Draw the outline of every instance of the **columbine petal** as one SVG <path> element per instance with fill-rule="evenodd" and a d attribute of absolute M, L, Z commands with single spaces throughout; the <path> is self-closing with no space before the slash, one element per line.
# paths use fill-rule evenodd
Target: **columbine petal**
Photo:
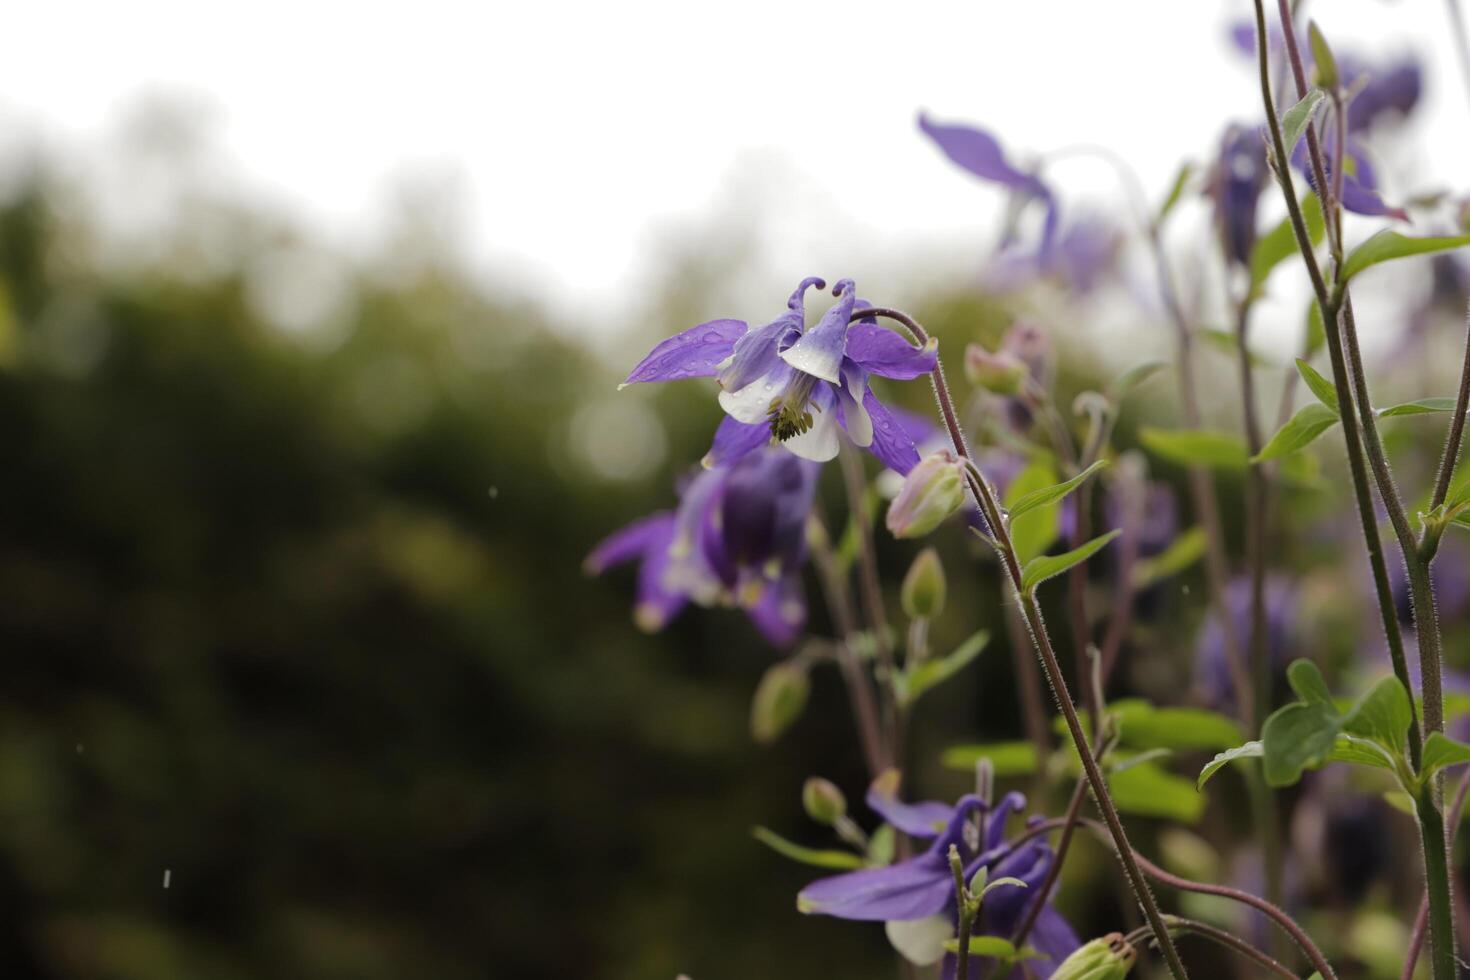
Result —
<path fill-rule="evenodd" d="M 742 422 L 753 423 L 768 420 L 772 402 L 784 393 L 796 371 L 778 359 L 771 372 L 734 391 L 722 391 L 718 397 L 721 407 L 732 417 Z"/>
<path fill-rule="evenodd" d="M 944 943 L 954 938 L 955 928 L 951 917 L 947 915 L 936 915 L 920 919 L 905 921 L 890 921 L 885 924 L 885 931 L 891 945 L 910 963 L 920 966 L 930 966 L 943 960 L 945 954 Z"/>
<path fill-rule="evenodd" d="M 825 462 L 835 458 L 839 450 L 839 425 L 835 404 L 836 400 L 835 387 L 818 384 L 812 394 L 808 404 L 812 421 L 809 429 L 784 441 L 784 445 L 794 454 L 802 458 L 818 462 Z"/>
<path fill-rule="evenodd" d="M 720 364 L 731 356 L 737 340 L 747 332 L 747 325 L 742 321 L 722 318 L 690 328 L 659 343 L 632 371 L 623 384 L 627 385 L 642 382 L 665 381 L 714 376 Z"/>
<path fill-rule="evenodd" d="M 779 648 L 789 647 L 800 635 L 806 621 L 807 608 L 799 576 L 792 574 L 775 583 L 767 583 L 760 589 L 757 601 L 746 607 L 747 616 L 770 643 Z"/>
<path fill-rule="evenodd" d="M 743 422 L 728 414 L 722 420 L 716 430 L 710 449 L 700 462 L 706 469 L 728 465 L 767 444 L 771 438 L 769 424 L 764 421 L 753 423 Z"/>
<path fill-rule="evenodd" d="M 674 523 L 672 519 L 664 523 L 662 537 L 651 541 L 639 570 L 637 597 L 634 613 L 635 623 L 646 632 L 655 632 L 664 628 L 687 604 L 687 596 L 677 588 L 671 588 L 667 579 L 667 571 L 671 561 L 670 546 L 674 533 Z"/>
<path fill-rule="evenodd" d="M 633 522 L 604 539 L 586 558 L 583 566 L 588 574 L 600 574 L 608 568 L 644 556 L 652 545 L 662 542 L 666 545 L 671 537 L 675 519 L 673 513 L 665 511 L 653 514 Z"/>
<path fill-rule="evenodd" d="M 919 119 L 920 127 L 955 164 L 983 179 L 992 181 L 1022 192 L 1050 197 L 1046 188 L 1036 176 L 1019 171 L 1006 160 L 1003 150 L 993 136 L 982 130 L 964 125 L 945 125 L 933 123 L 921 112 Z"/>
<path fill-rule="evenodd" d="M 869 451 L 883 464 L 901 475 L 906 475 L 920 461 L 914 440 L 903 424 L 884 406 L 879 402 L 870 389 L 863 398 L 863 405 L 872 422 L 873 436 Z"/>
<path fill-rule="evenodd" d="M 800 336 L 804 323 L 803 314 L 789 312 L 766 326 L 749 332 L 735 343 L 731 357 L 719 370 L 718 381 L 725 391 L 736 391 L 784 367 L 780 359 L 780 351 L 791 345 Z"/>
<path fill-rule="evenodd" d="M 883 868 L 862 870 L 820 879 L 807 886 L 798 896 L 798 909 L 806 913 L 825 914 L 852 920 L 879 921 L 920 919 L 943 912 L 953 899 L 954 884 L 947 857 L 950 844 L 964 848 L 965 825 L 971 814 L 984 806 L 978 797 L 968 796 L 960 800 L 945 831 L 923 855 Z"/>
<path fill-rule="evenodd" d="M 874 324 L 857 322 L 850 328 L 847 346 L 847 356 L 867 371 L 880 376 L 898 380 L 911 380 L 931 372 L 937 361 L 937 339 L 931 337 L 925 345 L 917 348 L 893 331 Z"/>
<path fill-rule="evenodd" d="M 865 372 L 846 358 L 842 368 L 843 384 L 836 389 L 839 422 L 854 444 L 862 448 L 869 448 L 874 438 L 872 419 L 861 401 L 868 392 Z"/>
<path fill-rule="evenodd" d="M 1043 907 L 1031 931 L 1028 941 L 1044 958 L 1032 962 L 1038 978 L 1048 978 L 1061 963 L 1081 946 L 1081 941 L 1066 919 L 1053 906 L 1049 904 Z M 1020 977 L 1019 970 L 1012 977 Z"/>
<path fill-rule="evenodd" d="M 903 802 L 896 797 L 900 781 L 900 774 L 897 770 L 889 769 L 875 778 L 867 791 L 865 801 L 870 808 L 898 830 L 910 836 L 928 839 L 937 835 L 949 822 L 954 812 L 954 807 L 939 801 L 923 801 L 911 804 Z"/>
<path fill-rule="evenodd" d="M 833 290 L 838 300 L 814 327 L 804 333 L 792 346 L 781 353 L 782 359 L 798 370 L 834 384 L 840 384 L 840 370 L 845 352 L 849 323 L 856 299 L 853 280 L 847 279 L 838 282 Z"/>
<path fill-rule="evenodd" d="M 985 932 L 998 935 L 1011 935 L 1019 924 L 1025 912 L 1039 897 L 1039 887 L 1045 877 L 1053 859 L 1051 848 L 1037 840 L 1014 851 L 996 863 L 990 870 L 989 875 L 992 880 L 1004 877 L 1013 877 L 1025 883 L 1026 887 L 1008 886 L 998 888 L 987 894 L 983 909 L 983 927 Z"/>

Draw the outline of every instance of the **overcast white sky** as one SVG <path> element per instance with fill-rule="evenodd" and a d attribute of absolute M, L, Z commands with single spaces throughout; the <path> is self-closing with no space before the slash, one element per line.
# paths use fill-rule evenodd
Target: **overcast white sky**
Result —
<path fill-rule="evenodd" d="M 915 130 L 915 111 L 986 124 L 1018 151 L 1101 142 L 1133 159 L 1152 189 L 1161 189 L 1180 159 L 1209 152 L 1225 119 L 1251 120 L 1258 104 L 1250 67 L 1228 50 L 1224 27 L 1251 10 L 1244 0 L 1163 0 L 875 4 L 757 0 L 725 5 L 628 0 L 618 3 L 275 2 L 231 6 L 159 0 L 96 4 L 48 0 L 7 10 L 5 58 L 0 58 L 0 124 L 53 145 L 98 154 L 123 111 L 146 93 L 186 94 L 205 107 L 218 150 L 219 182 L 275 203 L 348 248 L 369 240 L 385 218 L 389 190 L 408 174 L 451 177 L 466 206 L 458 218 L 469 261 L 482 275 L 519 286 L 572 316 L 629 296 L 652 277 L 670 236 L 713 213 L 758 218 L 775 289 L 812 270 L 851 270 L 879 278 L 924 257 L 960 269 L 989 241 L 1000 195 L 951 168 Z M 1451 178 L 1470 154 L 1470 116 L 1448 44 L 1443 4 L 1432 0 L 1335 0 L 1312 6 L 1336 46 L 1380 55 L 1413 47 L 1428 57 L 1428 104 L 1417 143 Z M 1077 162 L 1063 174 L 1067 189 L 1104 194 L 1112 179 L 1104 169 Z"/>

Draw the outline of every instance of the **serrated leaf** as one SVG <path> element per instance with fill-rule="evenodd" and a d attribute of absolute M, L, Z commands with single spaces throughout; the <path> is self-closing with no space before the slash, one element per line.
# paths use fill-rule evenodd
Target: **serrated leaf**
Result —
<path fill-rule="evenodd" d="M 1457 406 L 1456 399 L 1451 397 L 1430 397 L 1396 405 L 1377 410 L 1377 415 L 1382 418 L 1409 415 L 1417 415 L 1447 412 L 1453 412 Z"/>
<path fill-rule="evenodd" d="M 1163 552 L 1150 558 L 1139 560 L 1134 566 L 1133 581 L 1135 589 L 1141 590 L 1161 580 L 1183 571 L 1201 558 L 1207 547 L 1207 537 L 1202 527 L 1195 525 L 1176 537 Z"/>
<path fill-rule="evenodd" d="M 1470 762 L 1470 746 L 1436 731 L 1431 733 L 1425 741 L 1421 758 L 1421 778 L 1427 778 L 1443 767 Z"/>
<path fill-rule="evenodd" d="M 1325 95 L 1321 89 L 1313 88 L 1300 100 L 1286 111 L 1281 118 L 1281 128 L 1286 153 L 1291 154 L 1309 126 L 1314 116 L 1325 100 Z"/>
<path fill-rule="evenodd" d="M 1060 507 L 1054 503 L 1033 508 L 1009 524 L 1010 536 L 1019 561 L 1023 564 L 1045 552 L 1056 540 L 1060 532 Z M 1033 492 L 1049 488 L 1058 482 L 1057 473 L 1049 458 L 1040 458 L 1030 462 L 1013 479 L 1007 488 L 1003 502 L 1004 509 L 1011 510 L 1018 501 Z"/>
<path fill-rule="evenodd" d="M 1230 749 L 1220 752 L 1208 763 L 1203 767 L 1196 781 L 1196 788 L 1201 789 L 1206 782 L 1220 769 L 1231 762 L 1242 759 L 1260 758 L 1263 754 L 1263 747 L 1260 741 L 1252 740 Z"/>
<path fill-rule="evenodd" d="M 1255 463 L 1265 462 L 1283 457 L 1299 451 L 1309 445 L 1340 420 L 1337 412 L 1321 404 L 1311 403 L 1298 410 L 1251 460 Z"/>
<path fill-rule="evenodd" d="M 1077 548 L 1058 556 L 1041 556 L 1028 562 L 1022 572 L 1022 591 L 1030 591 L 1043 581 L 1056 576 L 1085 561 L 1119 535 L 1122 531 L 1115 529 L 1087 542 Z"/>
<path fill-rule="evenodd" d="M 1145 362 L 1127 370 L 1117 377 L 1108 388 L 1115 401 L 1123 398 L 1133 389 L 1161 370 L 1167 367 L 1166 362 Z"/>
<path fill-rule="evenodd" d="M 1297 253 L 1299 248 L 1289 215 L 1275 226 L 1270 232 L 1258 239 L 1251 252 L 1250 261 L 1252 291 L 1259 294 L 1271 273 L 1282 261 Z M 1302 211 L 1309 237 L 1314 244 L 1320 243 L 1325 229 L 1320 203 L 1315 194 L 1308 191 L 1302 198 Z"/>
<path fill-rule="evenodd" d="M 1231 469 L 1245 469 L 1249 463 L 1249 452 L 1240 437 L 1230 433 L 1205 430 L 1173 430 L 1145 427 L 1139 431 L 1140 442 L 1153 453 L 1169 461 L 1185 465 L 1201 465 L 1214 468 Z"/>
<path fill-rule="evenodd" d="M 990 760 L 996 778 L 1033 774 L 1038 768 L 1038 758 L 1035 744 L 1028 741 L 1008 741 L 994 743 L 954 746 L 944 751 L 940 760 L 945 767 L 973 773 L 978 762 L 982 759 Z"/>
<path fill-rule="evenodd" d="M 945 657 L 925 662 L 906 674 L 905 704 L 911 704 L 927 691 L 952 677 L 983 651 L 990 639 L 989 631 L 981 630 L 972 635 L 953 651 Z"/>
<path fill-rule="evenodd" d="M 864 866 L 863 857 L 847 851 L 814 849 L 799 845 L 784 838 L 765 827 L 757 826 L 752 829 L 752 835 L 759 841 L 779 854 L 799 863 L 822 868 L 841 870 L 853 870 Z"/>
<path fill-rule="evenodd" d="M 1338 414 L 1337 405 L 1337 392 L 1333 382 L 1327 379 L 1304 359 L 1298 357 L 1296 364 L 1299 374 L 1309 389 L 1322 405 Z"/>
<path fill-rule="evenodd" d="M 1299 780 L 1304 769 L 1318 767 L 1326 761 L 1334 748 L 1341 721 L 1334 707 L 1317 703 L 1298 703 L 1283 706 L 1268 717 L 1262 728 L 1263 765 L 1266 784 L 1278 788 L 1292 785 Z"/>
<path fill-rule="evenodd" d="M 1111 773 L 1107 779 L 1113 800 L 1118 809 L 1129 814 L 1154 817 L 1186 823 L 1196 823 L 1202 814 L 1205 801 L 1190 780 L 1171 773 L 1154 762 L 1144 762 Z"/>
<path fill-rule="evenodd" d="M 1371 266 L 1395 259 L 1450 250 L 1470 244 L 1470 235 L 1443 237 L 1416 237 L 1406 236 L 1390 229 L 1385 229 L 1375 234 L 1355 248 L 1347 257 L 1341 271 L 1341 280 L 1345 282 Z"/>
<path fill-rule="evenodd" d="M 1382 679 L 1360 698 L 1343 718 L 1341 728 L 1345 733 L 1373 740 L 1389 748 L 1397 755 L 1402 755 L 1406 745 L 1407 731 L 1413 720 L 1412 706 L 1408 693 L 1396 676 L 1389 676 Z"/>
<path fill-rule="evenodd" d="M 1171 185 L 1170 190 L 1164 199 L 1157 214 L 1156 223 L 1161 224 L 1180 200 L 1187 185 L 1189 179 L 1193 172 L 1193 164 L 1186 160 L 1180 167 Z"/>
<path fill-rule="evenodd" d="M 1108 461 L 1104 459 L 1099 459 L 1074 477 L 1061 483 L 1029 492 L 1023 495 L 1007 508 L 1012 521 L 1033 510 L 1062 499 L 1078 487 L 1094 473 L 1107 467 Z"/>

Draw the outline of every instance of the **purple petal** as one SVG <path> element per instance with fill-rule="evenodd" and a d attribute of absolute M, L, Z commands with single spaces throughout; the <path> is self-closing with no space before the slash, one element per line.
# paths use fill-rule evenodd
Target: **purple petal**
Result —
<path fill-rule="evenodd" d="M 708 469 L 728 465 L 769 443 L 771 438 L 770 425 L 766 422 L 746 423 L 726 414 L 717 428 L 710 449 L 700 462 Z"/>
<path fill-rule="evenodd" d="M 913 837 L 928 839 L 934 837 L 948 824 L 954 813 L 954 807 L 939 801 L 923 801 L 910 804 L 900 801 L 897 797 L 899 774 L 897 770 L 888 770 L 875 779 L 870 786 L 865 799 L 869 808 L 898 830 Z"/>
<path fill-rule="evenodd" d="M 854 285 L 852 280 L 840 280 L 834 288 L 838 301 L 825 313 L 820 321 L 780 355 L 793 368 L 833 384 L 840 384 L 840 369 L 844 355 L 851 316 L 855 303 Z"/>
<path fill-rule="evenodd" d="M 960 801 L 946 830 L 923 855 L 884 868 L 862 870 L 820 879 L 807 886 L 798 896 L 798 908 L 804 912 L 865 921 L 911 920 L 937 914 L 949 907 L 953 900 L 954 883 L 947 859 L 950 844 L 963 848 L 965 825 L 971 814 L 983 805 L 977 796 L 967 796 Z"/>
<path fill-rule="evenodd" d="M 1045 186 L 1033 175 L 1019 171 L 1008 162 L 1000 145 L 988 132 L 968 126 L 936 124 L 930 121 L 926 114 L 920 113 L 919 126 L 955 164 L 977 176 L 1026 193 L 1049 196 Z"/>
<path fill-rule="evenodd" d="M 661 511 L 633 522 L 604 539 L 584 560 L 583 567 L 588 574 L 598 575 L 610 567 L 644 556 L 651 546 L 661 544 L 666 546 L 672 535 L 675 520 L 673 512 Z"/>
<path fill-rule="evenodd" d="M 883 464 L 901 475 L 906 475 L 920 460 L 914 441 L 903 425 L 878 400 L 870 389 L 864 397 L 863 404 L 872 422 L 873 440 L 868 449 Z"/>
<path fill-rule="evenodd" d="M 1039 887 L 1052 863 L 1053 855 L 1050 847 L 1040 841 L 1033 841 L 1008 855 L 990 868 L 989 877 L 993 880 L 1003 877 L 1014 877 L 1026 883 L 1026 887 L 1012 886 L 997 888 L 986 896 L 982 914 L 985 933 L 1008 936 L 1013 934 L 1028 907 L 1040 898 Z"/>
<path fill-rule="evenodd" d="M 665 527 L 663 539 L 651 541 L 639 570 L 634 618 L 639 627 L 648 632 L 655 632 L 664 628 L 686 605 L 689 596 L 668 582 L 667 571 L 672 560 L 670 549 L 675 525 L 671 519 Z"/>
<path fill-rule="evenodd" d="M 1018 813 L 1025 808 L 1025 796 L 1017 792 L 1009 792 L 1003 796 L 1001 800 L 985 819 L 985 830 L 984 849 L 988 851 L 1003 847 L 1005 840 L 1005 825 L 1008 818 L 1014 813 Z"/>
<path fill-rule="evenodd" d="M 1049 903 L 1041 910 L 1027 941 L 1045 958 L 1029 962 L 1036 976 L 1042 980 L 1051 976 L 1062 962 L 1081 945 L 1080 939 L 1065 918 Z M 1020 980 L 1022 973 L 1018 970 L 1012 974 L 1013 980 Z"/>
<path fill-rule="evenodd" d="M 793 574 L 785 577 L 776 583 L 766 583 L 757 602 L 746 607 L 746 614 L 770 644 L 783 649 L 791 646 L 801 634 L 806 622 L 807 607 L 799 576 Z"/>
<path fill-rule="evenodd" d="M 736 342 L 748 329 L 744 321 L 723 319 L 708 322 L 684 331 L 659 343 L 630 373 L 624 384 L 715 376 L 718 365 L 731 355 Z"/>
<path fill-rule="evenodd" d="M 788 313 L 769 324 L 746 334 L 735 343 L 730 361 L 718 374 L 719 383 L 725 391 L 734 392 L 745 387 L 785 366 L 779 358 L 780 352 L 791 345 L 799 336 L 803 326 L 802 314 Z"/>
<path fill-rule="evenodd" d="M 933 338 L 921 348 L 916 348 L 896 332 L 876 325 L 860 322 L 851 326 L 847 346 L 847 356 L 868 371 L 883 377 L 900 380 L 911 380 L 931 372 L 937 361 L 937 340 Z"/>

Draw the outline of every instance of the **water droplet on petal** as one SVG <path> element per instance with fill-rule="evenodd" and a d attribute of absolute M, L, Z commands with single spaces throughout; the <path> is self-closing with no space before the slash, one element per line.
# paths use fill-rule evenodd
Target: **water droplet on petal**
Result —
<path fill-rule="evenodd" d="M 723 339 L 720 334 L 713 331 L 710 331 L 704 337 L 704 341 L 708 343 L 720 343 Z"/>

